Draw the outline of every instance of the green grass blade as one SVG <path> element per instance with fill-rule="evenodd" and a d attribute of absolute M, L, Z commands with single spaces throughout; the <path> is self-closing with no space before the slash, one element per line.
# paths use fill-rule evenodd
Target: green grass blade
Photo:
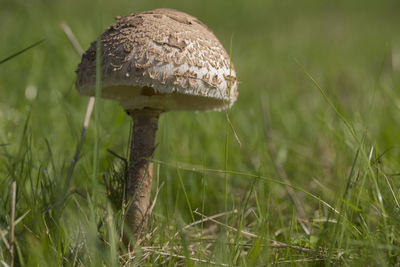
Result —
<path fill-rule="evenodd" d="M 193 223 L 195 220 L 193 213 L 193 212 L 190 202 L 185 186 L 183 182 L 182 176 L 178 167 L 176 169 L 182 189 L 184 193 L 185 198 L 189 209 L 192 220 Z"/>
<path fill-rule="evenodd" d="M 45 41 L 45 39 L 41 39 L 43 40 L 40 40 L 19 51 L 1 60 L 0 59 L 0 64 L 2 64 L 10 60 L 27 51 L 31 49 Z"/>
<path fill-rule="evenodd" d="M 295 61 L 298 65 L 312 82 L 320 92 L 326 101 L 329 105 L 335 112 L 337 115 L 344 123 L 354 138 L 357 139 L 356 133 L 353 127 L 343 114 L 339 111 L 335 104 L 332 101 L 325 91 L 318 83 L 313 77 L 297 59 L 294 59 Z"/>

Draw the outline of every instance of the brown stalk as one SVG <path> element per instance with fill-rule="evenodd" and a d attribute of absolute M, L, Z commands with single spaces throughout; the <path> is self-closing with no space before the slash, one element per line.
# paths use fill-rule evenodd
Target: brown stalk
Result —
<path fill-rule="evenodd" d="M 151 161 L 155 148 L 155 139 L 160 111 L 155 110 L 145 109 L 143 110 L 136 110 L 129 113 L 133 120 L 130 157 L 130 164 L 128 172 L 128 177 L 126 191 L 127 200 L 130 201 L 127 212 L 127 224 L 136 238 L 139 238 L 142 231 L 147 222 L 147 214 L 150 207 L 150 200 L 153 172 L 153 162 Z"/>

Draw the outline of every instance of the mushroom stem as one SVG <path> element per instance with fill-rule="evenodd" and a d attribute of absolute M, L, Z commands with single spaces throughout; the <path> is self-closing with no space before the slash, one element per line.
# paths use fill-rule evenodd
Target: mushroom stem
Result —
<path fill-rule="evenodd" d="M 160 111 L 151 109 L 147 109 L 143 110 L 136 110 L 128 112 L 132 118 L 133 121 L 131 142 L 130 161 L 126 191 L 127 200 L 131 202 L 127 211 L 127 223 L 130 229 L 137 238 L 139 237 L 147 221 L 147 215 L 149 207 L 151 191 L 153 171 L 153 164 L 151 160 L 155 147 L 155 139 Z"/>

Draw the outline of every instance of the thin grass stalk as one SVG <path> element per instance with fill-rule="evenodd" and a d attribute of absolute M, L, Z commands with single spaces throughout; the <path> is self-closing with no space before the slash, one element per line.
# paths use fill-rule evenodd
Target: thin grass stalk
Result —
<path fill-rule="evenodd" d="M 11 213 L 10 232 L 10 267 L 13 267 L 14 265 L 14 251 L 15 233 L 15 218 L 16 198 L 16 186 L 17 188 L 16 181 L 14 181 L 12 182 L 11 195 Z"/>
<path fill-rule="evenodd" d="M 41 39 L 43 40 L 40 40 L 19 51 L 1 60 L 0 59 L 0 64 L 2 64 L 10 60 L 27 51 L 31 49 L 45 41 L 45 39 Z"/>

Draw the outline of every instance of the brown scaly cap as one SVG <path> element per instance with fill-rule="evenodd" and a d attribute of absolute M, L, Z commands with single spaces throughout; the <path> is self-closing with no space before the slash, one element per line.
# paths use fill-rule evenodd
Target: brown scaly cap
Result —
<path fill-rule="evenodd" d="M 102 97 L 118 100 L 126 110 L 153 108 L 164 110 L 195 110 L 222 109 L 233 103 L 237 97 L 237 87 L 236 74 L 228 54 L 209 28 L 194 17 L 179 11 L 168 9 L 158 9 L 134 14 L 119 18 L 101 35 L 102 49 Z M 96 42 L 93 42 L 83 56 L 77 70 L 76 87 L 80 94 L 90 96 L 95 95 L 96 51 Z"/>

